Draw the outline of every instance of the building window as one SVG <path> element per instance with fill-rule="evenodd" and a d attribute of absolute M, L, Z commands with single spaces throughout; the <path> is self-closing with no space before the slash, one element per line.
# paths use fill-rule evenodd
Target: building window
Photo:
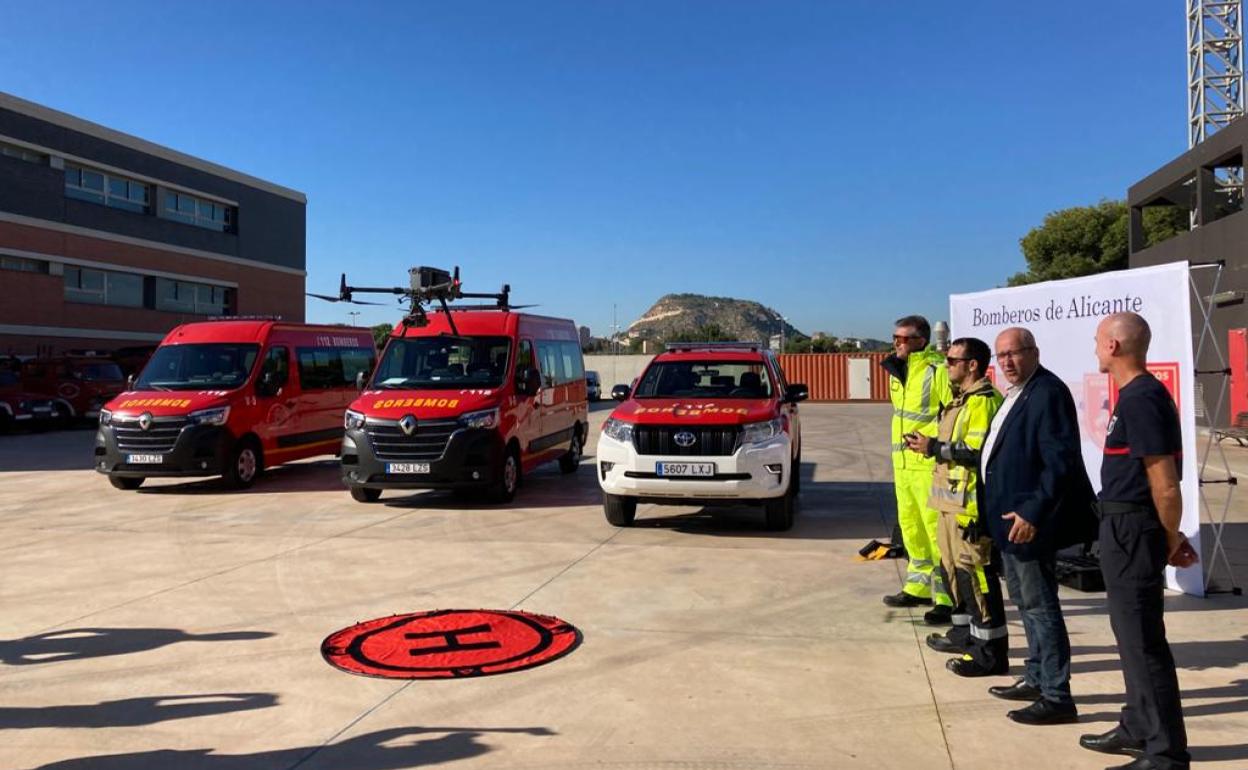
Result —
<path fill-rule="evenodd" d="M 13 145 L 4 143 L 0 143 L 0 155 L 15 158 L 33 163 L 42 164 L 46 164 L 48 160 L 48 156 L 38 152 Z"/>
<path fill-rule="evenodd" d="M 139 213 L 147 213 L 149 209 L 150 189 L 147 184 L 120 176 L 65 163 L 66 196 Z"/>
<path fill-rule="evenodd" d="M 13 271 L 46 274 L 50 271 L 46 261 L 6 255 L 0 255 L 0 269 Z"/>
<path fill-rule="evenodd" d="M 108 271 L 65 265 L 63 271 L 66 302 L 112 305 L 130 307 L 143 307 L 143 276 L 134 274 Z"/>
<path fill-rule="evenodd" d="M 227 205 L 179 192 L 165 191 L 163 216 L 168 219 L 223 232 L 233 232 L 235 224 L 235 210 Z"/>
<path fill-rule="evenodd" d="M 225 315 L 229 313 L 230 305 L 230 289 L 224 287 L 157 277 L 155 281 L 155 309 L 165 311 L 207 315 Z"/>

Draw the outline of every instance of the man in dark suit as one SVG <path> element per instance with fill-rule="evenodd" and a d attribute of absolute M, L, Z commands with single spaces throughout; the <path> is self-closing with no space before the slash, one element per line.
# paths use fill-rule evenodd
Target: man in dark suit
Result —
<path fill-rule="evenodd" d="M 991 694 L 1009 700 L 1032 701 L 1030 706 L 1007 713 L 1012 720 L 1025 724 L 1057 724 L 1077 721 L 1077 711 L 1070 692 L 1070 644 L 1058 597 L 1056 550 L 1094 536 L 1093 492 L 1082 460 L 1076 408 L 1068 388 L 1056 375 L 1040 366 L 1036 340 L 1027 329 L 1013 328 L 1001 332 L 994 343 L 998 369 L 1009 385 L 1004 402 L 994 418 L 983 452 L 981 517 L 1002 554 L 1010 597 L 1020 612 L 1028 646 L 1024 677 L 1010 686 L 989 688 Z"/>

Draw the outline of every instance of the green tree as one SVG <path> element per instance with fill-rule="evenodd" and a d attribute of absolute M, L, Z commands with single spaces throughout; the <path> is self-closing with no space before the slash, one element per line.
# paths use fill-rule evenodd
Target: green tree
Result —
<path fill-rule="evenodd" d="M 708 342 L 735 341 L 735 337 L 727 333 L 717 324 L 711 323 L 701 325 L 691 330 L 678 332 L 672 335 L 672 341 L 681 342 Z"/>
<path fill-rule="evenodd" d="M 1104 200 L 1095 205 L 1069 208 L 1048 214 L 1041 225 L 1028 232 L 1019 242 L 1029 270 L 1010 277 L 1007 283 L 1012 286 L 1087 275 L 1126 268 L 1128 264 L 1129 209 L 1123 201 Z M 1147 247 L 1189 230 L 1188 211 L 1176 206 L 1145 207 L 1143 222 Z"/>
<path fill-rule="evenodd" d="M 389 323 L 382 323 L 371 327 L 371 331 L 377 348 L 381 349 L 384 345 L 387 339 L 393 330 L 393 325 Z"/>

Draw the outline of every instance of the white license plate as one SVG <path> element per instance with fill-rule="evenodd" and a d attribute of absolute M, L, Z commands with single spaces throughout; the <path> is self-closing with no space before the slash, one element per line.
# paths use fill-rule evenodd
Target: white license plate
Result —
<path fill-rule="evenodd" d="M 388 463 L 386 467 L 387 474 L 430 474 L 430 463 Z"/>
<path fill-rule="evenodd" d="M 657 462 L 656 467 L 656 475 L 663 477 L 710 477 L 715 475 L 715 463 L 707 463 L 662 462 Z"/>
<path fill-rule="evenodd" d="M 163 456 L 159 454 L 129 454 L 127 457 L 127 464 L 162 464 L 164 460 Z"/>

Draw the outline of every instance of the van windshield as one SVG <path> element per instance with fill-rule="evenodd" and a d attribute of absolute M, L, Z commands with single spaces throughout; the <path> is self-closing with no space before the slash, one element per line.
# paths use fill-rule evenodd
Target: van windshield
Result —
<path fill-rule="evenodd" d="M 185 344 L 161 346 L 154 353 L 137 380 L 134 387 L 139 390 L 228 390 L 237 388 L 246 383 L 258 357 L 259 344 L 212 343 L 208 344 Z"/>
<path fill-rule="evenodd" d="M 89 381 L 115 381 L 123 380 L 124 376 L 120 368 L 116 363 L 108 362 L 95 362 L 91 363 L 77 363 L 73 370 L 81 379 Z"/>
<path fill-rule="evenodd" d="M 634 396 L 638 398 L 744 398 L 761 399 L 770 397 L 771 387 L 766 366 L 760 363 L 738 361 L 730 362 L 704 361 L 668 361 L 655 363 L 648 367 L 637 386 Z"/>
<path fill-rule="evenodd" d="M 428 389 L 495 388 L 502 385 L 507 374 L 510 343 L 507 337 L 455 337 L 454 336 L 392 338 L 386 348 L 373 379 L 373 387 L 385 389 Z"/>

